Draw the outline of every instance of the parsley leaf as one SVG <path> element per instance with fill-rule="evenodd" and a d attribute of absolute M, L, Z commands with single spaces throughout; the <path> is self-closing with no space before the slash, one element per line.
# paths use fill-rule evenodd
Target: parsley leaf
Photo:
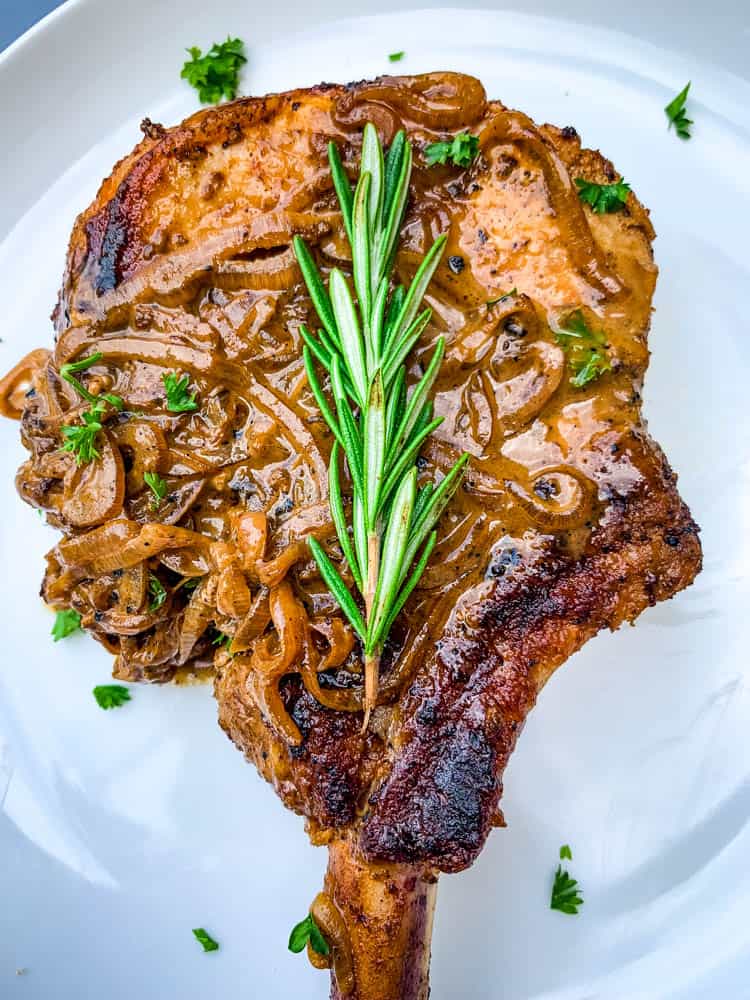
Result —
<path fill-rule="evenodd" d="M 426 146 L 423 151 L 427 165 L 432 166 L 437 163 L 445 164 L 449 161 L 458 166 L 468 167 L 477 155 L 479 146 L 479 141 L 478 137 L 469 133 L 457 134 L 451 141 L 436 142 Z"/>
<path fill-rule="evenodd" d="M 603 332 L 591 330 L 587 325 L 581 310 L 577 310 L 567 318 L 564 326 L 555 333 L 557 343 L 562 346 L 568 356 L 570 369 L 573 373 L 569 381 L 575 388 L 582 388 L 605 372 L 612 369 L 606 351 L 606 338 Z"/>
<path fill-rule="evenodd" d="M 189 376 L 186 374 L 178 378 L 174 372 L 164 373 L 162 378 L 166 393 L 167 401 L 167 409 L 172 412 L 184 412 L 196 410 L 198 406 L 196 399 L 196 393 L 188 394 Z"/>
<path fill-rule="evenodd" d="M 180 76 L 198 90 L 200 101 L 206 104 L 216 104 L 224 97 L 231 101 L 236 95 L 240 68 L 247 60 L 244 54 L 244 42 L 238 38 L 232 39 L 228 37 L 226 41 L 218 44 L 214 43 L 206 55 L 202 55 L 200 48 L 190 47 L 187 51 L 192 58 L 184 64 Z"/>
<path fill-rule="evenodd" d="M 231 644 L 233 637 L 221 631 L 216 630 L 216 634 L 212 640 L 212 645 L 226 645 L 227 649 Z"/>
<path fill-rule="evenodd" d="M 604 355 L 592 348 L 591 353 L 586 360 L 580 363 L 573 361 L 571 363 L 574 373 L 570 380 L 571 384 L 576 388 L 582 388 L 605 372 L 610 370 L 610 366 Z"/>
<path fill-rule="evenodd" d="M 167 592 L 159 579 L 153 573 L 149 573 L 149 593 L 151 597 L 148 610 L 152 612 L 156 610 L 163 605 L 167 596 Z"/>
<path fill-rule="evenodd" d="M 156 472 L 148 471 L 143 474 L 144 481 L 153 493 L 153 499 L 151 505 L 152 509 L 158 508 L 161 500 L 165 497 L 168 488 L 166 483 Z"/>
<path fill-rule="evenodd" d="M 81 630 L 81 615 L 73 609 L 57 611 L 51 634 L 55 642 L 67 637 L 77 631 Z"/>
<path fill-rule="evenodd" d="M 584 901 L 577 881 L 571 878 L 567 872 L 563 870 L 561 865 L 558 865 L 555 875 L 551 893 L 550 908 L 571 915 L 576 915 Z M 561 847 L 561 857 L 563 850 Z"/>
<path fill-rule="evenodd" d="M 95 396 L 76 378 L 74 373 L 84 371 L 103 358 L 102 352 L 95 353 L 76 362 L 63 364 L 60 369 L 60 376 L 74 387 L 80 396 L 95 405 L 99 402 L 99 397 Z M 101 398 L 107 400 L 116 410 L 122 410 L 124 403 L 121 397 L 114 394 L 104 393 Z"/>
<path fill-rule="evenodd" d="M 397 62 L 402 60 L 405 55 L 405 51 L 400 51 L 389 54 L 388 58 L 390 62 Z"/>
<path fill-rule="evenodd" d="M 69 451 L 74 453 L 78 466 L 99 457 L 99 453 L 95 446 L 96 435 L 102 430 L 101 418 L 104 411 L 104 403 L 99 399 L 87 410 L 81 413 L 82 425 L 63 425 L 61 429 L 65 442 L 62 447 L 62 451 Z"/>
<path fill-rule="evenodd" d="M 202 928 L 198 928 L 191 931 L 200 944 L 202 945 L 204 952 L 210 952 L 219 950 L 219 943 L 215 940 Z"/>
<path fill-rule="evenodd" d="M 327 956 L 330 952 L 329 946 L 312 915 L 308 913 L 306 917 L 293 928 L 289 936 L 288 949 L 294 953 L 300 953 L 309 942 L 313 950 L 319 954 Z"/>
<path fill-rule="evenodd" d="M 629 184 L 623 180 L 610 184 L 598 184 L 586 181 L 582 178 L 574 178 L 581 201 L 590 205 L 594 212 L 598 214 L 611 213 L 619 210 L 626 203 L 628 195 L 631 189 Z"/>
<path fill-rule="evenodd" d="M 512 296 L 517 295 L 517 289 L 514 285 L 514 287 L 508 291 L 503 293 L 498 297 L 486 301 L 486 306 L 488 309 L 500 302 Z"/>
<path fill-rule="evenodd" d="M 690 127 L 694 121 L 686 117 L 685 106 L 691 83 L 690 81 L 684 88 L 664 109 L 669 121 L 668 130 L 674 125 L 677 135 L 684 140 L 691 138 Z"/>
<path fill-rule="evenodd" d="M 93 694 L 100 708 L 107 710 L 121 707 L 127 702 L 131 700 L 129 689 L 122 685 L 113 684 L 111 685 L 102 685 L 94 687 Z"/>
<path fill-rule="evenodd" d="M 570 846 L 566 844 L 560 847 L 559 856 L 561 860 L 565 859 L 572 860 L 572 852 Z"/>

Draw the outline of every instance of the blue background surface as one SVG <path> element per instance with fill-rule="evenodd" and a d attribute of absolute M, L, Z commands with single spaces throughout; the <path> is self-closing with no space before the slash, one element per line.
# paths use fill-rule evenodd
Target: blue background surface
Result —
<path fill-rule="evenodd" d="M 32 25 L 53 9 L 60 5 L 63 0 L 0 0 L 0 51 L 4 49 Z"/>

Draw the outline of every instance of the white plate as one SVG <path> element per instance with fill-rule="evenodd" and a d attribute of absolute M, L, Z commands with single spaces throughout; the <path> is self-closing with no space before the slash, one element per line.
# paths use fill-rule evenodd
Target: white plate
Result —
<path fill-rule="evenodd" d="M 552 680 L 527 726 L 506 777 L 504 804 L 509 829 L 495 832 L 473 870 L 442 881 L 434 942 L 433 999 L 730 998 L 750 997 L 750 785 L 747 780 L 750 700 L 746 683 L 750 546 L 747 396 L 750 379 L 747 230 L 750 217 L 750 85 L 722 70 L 604 30 L 506 13 L 448 11 L 384 16 L 291 32 L 316 16 L 310 4 L 300 16 L 283 0 L 254 12 L 238 1 L 80 3 L 64 9 L 0 60 L 0 132 L 6 141 L 0 168 L 0 234 L 1 370 L 34 345 L 46 344 L 68 231 L 113 163 L 137 141 L 140 117 L 174 123 L 197 107 L 192 92 L 178 80 L 183 47 L 239 34 L 251 48 L 243 91 L 251 93 L 388 72 L 388 52 L 405 48 L 404 72 L 451 68 L 476 73 L 494 95 L 544 121 L 576 125 L 588 145 L 603 148 L 652 209 L 660 268 L 646 396 L 651 428 L 681 475 L 681 489 L 703 529 L 706 569 L 689 591 L 643 615 L 637 628 L 598 637 Z M 136 689 L 132 703 L 119 712 L 101 713 L 89 691 L 109 674 L 109 657 L 85 636 L 52 645 L 50 616 L 37 599 L 43 554 L 55 537 L 14 495 L 12 475 L 24 456 L 13 424 L 0 425 L 3 660 L 0 719 L 0 996 L 62 1000 L 91 996 L 116 1000 L 201 1000 L 213 996 L 324 998 L 328 979 L 285 950 L 287 934 L 319 887 L 326 857 L 306 844 L 301 821 L 284 810 L 218 730 L 209 689 Z M 549 886 L 560 843 L 570 843 L 586 902 L 577 919 L 548 910 Z M 686 144 L 667 131 L 662 108 L 690 77 L 694 138 Z M 190 934 L 202 925 L 222 942 L 220 952 L 204 956 Z"/>

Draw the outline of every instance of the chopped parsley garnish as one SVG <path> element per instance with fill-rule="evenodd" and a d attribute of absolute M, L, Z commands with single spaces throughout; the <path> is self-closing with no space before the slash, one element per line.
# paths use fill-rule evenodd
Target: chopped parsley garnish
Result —
<path fill-rule="evenodd" d="M 436 142 L 428 145 L 424 148 L 424 156 L 428 167 L 437 164 L 445 164 L 450 161 L 457 166 L 468 167 L 477 155 L 479 147 L 479 141 L 478 137 L 469 133 L 455 135 L 452 140 Z"/>
<path fill-rule="evenodd" d="M 168 487 L 165 481 L 155 472 L 148 471 L 143 474 L 144 481 L 154 495 L 151 504 L 152 508 L 157 508 L 162 500 L 166 495 Z"/>
<path fill-rule="evenodd" d="M 73 452 L 78 466 L 99 457 L 99 453 L 95 446 L 96 435 L 104 428 L 101 420 L 104 410 L 104 403 L 99 399 L 87 410 L 81 413 L 82 425 L 62 425 L 61 430 L 66 442 L 62 446 L 62 450 Z"/>
<path fill-rule="evenodd" d="M 589 328 L 581 311 L 577 310 L 567 318 L 563 327 L 555 333 L 556 339 L 566 352 L 572 374 L 570 382 L 575 388 L 582 388 L 605 372 L 610 370 L 611 366 L 606 351 L 606 338 L 603 332 L 593 330 Z"/>
<path fill-rule="evenodd" d="M 199 47 L 192 47 L 187 50 L 192 59 L 185 62 L 180 76 L 197 90 L 201 102 L 205 104 L 216 104 L 224 97 L 230 101 L 236 97 L 240 67 L 247 61 L 244 52 L 244 42 L 238 38 L 232 39 L 228 37 L 226 42 L 212 45 L 211 49 L 203 56 Z"/>
<path fill-rule="evenodd" d="M 689 82 L 684 88 L 664 109 L 669 121 L 668 130 L 674 125 L 676 133 L 681 139 L 686 140 L 691 138 L 690 127 L 694 121 L 688 118 L 685 112 L 685 106 L 691 83 Z"/>
<path fill-rule="evenodd" d="M 219 943 L 210 936 L 204 928 L 198 928 L 191 931 L 199 943 L 202 945 L 204 952 L 210 952 L 219 950 Z"/>
<path fill-rule="evenodd" d="M 312 915 L 310 913 L 292 929 L 289 939 L 288 948 L 292 953 L 300 953 L 309 942 L 314 951 L 324 956 L 330 954 L 330 948 Z"/>
<path fill-rule="evenodd" d="M 60 376 L 74 387 L 80 396 L 95 405 L 100 401 L 100 397 L 94 395 L 75 377 L 75 373 L 83 371 L 100 361 L 103 356 L 100 351 L 95 353 L 76 362 L 63 364 L 60 369 Z M 117 410 L 121 410 L 124 404 L 122 398 L 114 394 L 104 393 L 101 398 L 106 400 Z"/>
<path fill-rule="evenodd" d="M 598 214 L 611 213 L 619 210 L 626 203 L 628 195 L 631 189 L 629 184 L 623 180 L 608 184 L 598 184 L 586 181 L 582 178 L 574 178 L 581 201 L 590 205 L 594 212 Z"/>
<path fill-rule="evenodd" d="M 571 915 L 576 915 L 584 901 L 577 881 L 571 878 L 567 872 L 558 864 L 551 892 L 550 908 Z M 563 845 L 560 849 L 559 855 L 561 860 L 566 859 L 572 860 L 572 853 L 569 845 Z"/>
<path fill-rule="evenodd" d="M 388 58 L 390 62 L 397 62 L 402 60 L 405 55 L 405 51 L 400 51 L 389 54 Z"/>
<path fill-rule="evenodd" d="M 105 710 L 122 707 L 127 702 L 131 700 L 129 689 L 122 685 L 113 684 L 111 685 L 102 685 L 94 687 L 93 694 L 99 706 Z"/>
<path fill-rule="evenodd" d="M 159 579 L 153 573 L 149 573 L 149 593 L 151 597 L 148 610 L 152 612 L 156 610 L 163 605 L 167 596 L 167 592 Z"/>
<path fill-rule="evenodd" d="M 174 372 L 164 373 L 162 378 L 166 393 L 167 409 L 172 412 L 184 412 L 196 410 L 198 406 L 195 392 L 188 394 L 189 377 L 186 373 L 178 378 Z"/>
<path fill-rule="evenodd" d="M 55 642 L 56 642 L 69 636 L 77 631 L 81 630 L 81 615 L 73 609 L 57 611 L 51 634 Z"/>
<path fill-rule="evenodd" d="M 228 648 L 231 644 L 233 637 L 221 631 L 216 630 L 216 634 L 212 640 L 212 645 L 224 645 Z"/>
<path fill-rule="evenodd" d="M 202 577 L 185 578 L 181 586 L 187 591 L 191 591 L 195 589 L 201 581 Z"/>
<path fill-rule="evenodd" d="M 486 305 L 488 309 L 500 302 L 512 296 L 517 295 L 517 288 L 514 286 L 512 289 L 491 300 L 487 300 Z"/>

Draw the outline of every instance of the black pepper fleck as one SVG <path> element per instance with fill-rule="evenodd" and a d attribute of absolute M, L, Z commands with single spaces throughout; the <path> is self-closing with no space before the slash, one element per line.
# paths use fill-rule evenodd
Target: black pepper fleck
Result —
<path fill-rule="evenodd" d="M 453 255 L 448 258 L 448 265 L 450 270 L 455 274 L 459 274 L 464 270 L 465 264 L 464 258 L 459 255 Z"/>
<path fill-rule="evenodd" d="M 533 489 L 535 494 L 544 500 L 549 500 L 556 495 L 558 491 L 556 485 L 551 481 L 544 479 L 539 479 L 534 485 Z"/>
<path fill-rule="evenodd" d="M 509 571 L 520 565 L 522 558 L 517 549 L 513 548 L 505 548 L 498 552 L 493 554 L 486 572 L 486 577 L 491 578 L 498 578 L 503 576 Z"/>

